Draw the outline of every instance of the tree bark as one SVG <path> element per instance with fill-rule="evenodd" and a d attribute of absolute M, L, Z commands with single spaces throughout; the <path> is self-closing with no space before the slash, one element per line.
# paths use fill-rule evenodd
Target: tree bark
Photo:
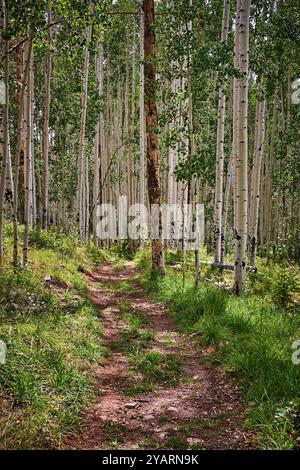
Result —
<path fill-rule="evenodd" d="M 226 100 L 226 95 L 225 90 L 226 82 L 224 80 L 219 90 L 218 107 L 217 130 L 216 168 L 215 197 L 215 218 L 214 241 L 215 262 L 219 264 L 221 257 L 221 247 L 222 243 L 221 239 L 222 229 L 223 190 L 224 170 L 224 140 L 225 132 Z M 221 38 L 221 43 L 224 44 L 227 42 L 228 34 L 230 0 L 224 0 L 222 25 Z M 223 73 L 225 69 L 223 65 Z"/>
<path fill-rule="evenodd" d="M 51 50 L 52 34 L 51 24 L 52 20 L 51 3 L 48 10 L 48 44 L 47 63 L 45 83 L 45 109 L 44 113 L 43 136 L 43 194 L 42 205 L 43 209 L 42 214 L 42 226 L 44 230 L 48 230 L 48 217 L 49 195 L 49 126 L 50 103 L 51 95 L 51 84 L 52 62 L 52 54 Z"/>
<path fill-rule="evenodd" d="M 237 152 L 235 164 L 236 174 L 236 206 L 234 242 L 235 240 L 234 253 L 235 277 L 234 280 L 234 291 L 238 295 L 244 291 L 246 287 L 246 258 L 247 236 L 248 189 L 248 98 L 248 79 L 249 57 L 249 40 L 250 0 L 240 0 L 238 5 L 240 18 L 238 33 L 239 49 L 239 64 L 238 69 L 241 75 L 238 79 L 238 119 Z"/>
<path fill-rule="evenodd" d="M 18 214 L 19 192 L 19 180 L 20 158 L 22 144 L 23 124 L 23 118 L 24 104 L 26 84 L 28 80 L 28 75 L 30 66 L 32 47 L 32 33 L 30 35 L 25 48 L 26 52 L 26 60 L 25 64 L 22 78 L 20 95 L 19 102 L 17 122 L 17 137 L 16 152 L 14 174 L 14 184 L 13 207 L 13 229 L 14 237 L 13 248 L 13 265 L 16 267 L 18 264 L 18 244 L 19 240 L 18 235 Z"/>
<path fill-rule="evenodd" d="M 97 230 L 97 216 L 96 216 L 98 204 L 101 204 L 102 200 L 102 167 L 101 162 L 103 157 L 104 141 L 104 120 L 103 113 L 102 109 L 101 109 L 98 121 L 96 125 L 96 129 L 94 147 L 94 173 L 93 196 L 93 233 L 94 241 L 95 245 L 98 245 Z M 99 98 L 103 99 L 103 85 L 104 71 L 103 67 L 104 61 L 104 57 L 103 46 L 102 42 L 99 42 L 98 47 L 98 53 L 96 61 L 96 73 L 98 85 L 98 94 Z M 101 105 L 102 108 L 102 102 Z"/>
<path fill-rule="evenodd" d="M 32 48 L 31 50 L 28 74 L 28 78 L 26 86 L 26 92 L 24 98 L 24 129 L 26 137 L 25 142 L 24 180 L 25 191 L 24 204 L 24 228 L 23 251 L 23 265 L 26 265 L 28 262 L 28 245 L 29 239 L 30 217 L 31 200 L 30 189 L 30 168 L 32 156 L 32 109 L 31 105 L 32 93 Z"/>
<path fill-rule="evenodd" d="M 253 162 L 253 167 L 251 181 L 250 209 L 249 226 L 249 253 L 250 265 L 252 269 L 255 269 L 256 263 L 257 240 L 258 222 L 259 206 L 261 173 L 261 169 L 264 152 L 265 130 L 265 124 L 266 102 L 265 100 L 258 102 L 258 118 L 257 135 L 255 139 L 255 144 Z"/>
<path fill-rule="evenodd" d="M 140 126 L 140 166 L 139 170 L 140 172 L 139 179 L 140 177 L 139 192 L 140 196 L 139 199 L 139 203 L 143 205 L 145 204 L 145 141 L 145 117 L 144 94 L 144 13 L 142 9 L 140 20 L 140 108 L 139 112 Z"/>
<path fill-rule="evenodd" d="M 4 84 L 5 90 L 4 94 L 3 117 L 3 152 L 0 185 L 0 269 L 2 268 L 3 260 L 3 226 L 4 222 L 5 194 L 6 179 L 7 173 L 7 167 L 9 159 L 9 57 L 8 53 L 9 47 L 9 43 L 7 38 L 5 38 L 3 43 L 4 63 Z M 9 25 L 9 19 L 8 2 L 5 2 L 5 6 L 1 4 L 3 10 L 1 19 L 3 23 L 4 29 L 6 31 Z"/>
<path fill-rule="evenodd" d="M 86 44 L 84 54 L 83 74 L 82 81 L 82 106 L 81 110 L 80 133 L 78 168 L 78 209 L 78 214 L 77 218 L 79 226 L 79 230 L 81 242 L 86 242 L 88 237 L 87 216 L 87 199 L 89 196 L 87 192 L 87 182 L 88 162 L 86 161 L 85 150 L 85 133 L 87 110 L 88 77 L 90 56 L 89 47 L 91 40 L 92 26 L 90 25 L 87 30 L 86 35 Z"/>
<path fill-rule="evenodd" d="M 148 191 L 150 208 L 156 205 L 159 211 L 158 218 L 158 237 L 152 239 L 152 269 L 154 274 L 164 274 L 165 270 L 164 265 L 164 257 L 162 239 L 161 197 L 160 182 L 160 161 L 158 131 L 158 121 L 156 99 L 156 43 L 154 27 L 154 0 L 143 0 L 143 7 L 145 22 L 144 41 L 145 69 L 145 78 L 144 93 L 146 121 L 147 143 L 147 163 L 148 185 Z"/>
<path fill-rule="evenodd" d="M 225 188 L 224 194 L 223 209 L 222 220 L 221 243 L 221 251 L 220 264 L 223 266 L 226 252 L 227 224 L 228 212 L 230 196 L 230 192 L 232 184 L 232 179 L 233 161 L 232 155 L 228 163 L 226 183 Z"/>

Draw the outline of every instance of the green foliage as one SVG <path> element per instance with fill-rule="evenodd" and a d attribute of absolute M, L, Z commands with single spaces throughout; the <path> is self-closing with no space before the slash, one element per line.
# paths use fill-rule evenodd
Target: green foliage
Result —
<path fill-rule="evenodd" d="M 50 311 L 55 314 L 57 307 L 57 300 L 50 292 L 46 290 L 37 274 L 32 272 L 29 268 L 24 268 L 17 270 L 6 270 L 1 273 L 0 278 L 0 320 L 3 317 L 8 317 L 11 322 L 15 322 L 33 311 L 36 316 L 44 315 L 45 311 Z"/>
<path fill-rule="evenodd" d="M 271 285 L 271 292 L 272 298 L 275 304 L 283 308 L 287 308 L 290 304 L 294 295 L 299 291 L 299 276 L 297 272 L 290 269 L 286 266 L 283 266 L 272 270 Z"/>
<path fill-rule="evenodd" d="M 46 232 L 41 230 L 39 228 L 30 231 L 29 242 L 29 246 L 39 249 L 50 249 L 62 254 L 71 258 L 79 244 L 78 240 L 74 237 L 70 236 L 66 236 L 64 233 L 60 233 L 55 231 L 50 231 Z"/>

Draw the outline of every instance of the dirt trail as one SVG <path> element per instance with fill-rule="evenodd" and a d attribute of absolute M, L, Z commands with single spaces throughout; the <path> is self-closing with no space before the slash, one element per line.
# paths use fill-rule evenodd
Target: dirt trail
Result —
<path fill-rule="evenodd" d="M 133 263 L 128 262 L 121 269 L 111 264 L 104 264 L 99 271 L 87 277 L 91 298 L 102 309 L 103 343 L 108 348 L 109 356 L 103 364 L 95 370 L 98 395 L 95 405 L 86 413 L 84 427 L 81 435 L 69 441 L 68 448 L 81 449 L 249 449 L 252 436 L 241 430 L 243 408 L 235 386 L 215 367 L 203 364 L 197 338 L 192 335 L 179 333 L 164 306 L 157 302 L 152 301 L 134 281 L 136 269 Z M 182 363 L 172 379 L 173 383 L 163 380 L 156 380 L 154 390 L 144 390 L 143 386 L 147 381 L 139 369 L 129 358 L 127 347 L 134 347 L 143 353 L 154 351 L 160 353 L 163 359 L 174 358 L 181 358 Z M 147 341 L 142 341 L 129 333 L 124 337 L 129 328 L 126 318 L 126 309 L 145 318 L 148 335 Z M 132 396 L 127 394 L 133 390 L 141 392 Z"/>

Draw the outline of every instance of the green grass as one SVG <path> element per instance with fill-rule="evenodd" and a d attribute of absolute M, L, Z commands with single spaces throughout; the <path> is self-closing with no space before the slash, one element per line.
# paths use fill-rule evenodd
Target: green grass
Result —
<path fill-rule="evenodd" d="M 149 391 L 153 391 L 157 383 L 163 383 L 168 386 L 175 386 L 181 376 L 182 362 L 180 358 L 177 354 L 162 354 L 159 352 L 151 349 L 152 342 L 155 338 L 154 332 L 146 328 L 148 322 L 144 315 L 128 302 L 122 302 L 120 305 L 120 312 L 128 327 L 127 331 L 124 331 L 120 340 L 112 345 L 112 348 L 116 348 L 126 354 L 130 365 L 133 366 L 135 373 L 142 375 L 142 381 L 137 383 L 133 381 L 126 391 L 127 394 L 133 396 Z"/>
<path fill-rule="evenodd" d="M 142 372 L 145 382 L 161 382 L 173 387 L 178 381 L 182 367 L 182 362 L 180 358 L 177 354 L 162 354 L 157 351 L 141 351 L 138 347 L 137 349 L 129 353 L 129 363 L 135 367 L 137 371 Z"/>
<path fill-rule="evenodd" d="M 271 287 L 277 282 L 269 269 L 265 280 L 260 277 L 259 282 L 265 284 L 265 295 L 260 295 L 264 288 L 257 289 L 256 281 L 251 280 L 252 284 L 249 294 L 238 298 L 223 289 L 219 289 L 210 283 L 202 282 L 198 288 L 194 287 L 191 274 L 187 273 L 184 283 L 180 272 L 176 273 L 168 267 L 166 277 L 153 280 L 149 275 L 150 270 L 149 253 L 138 253 L 137 259 L 141 272 L 140 283 L 151 295 L 167 304 L 176 322 L 183 331 L 199 333 L 199 342 L 202 347 L 213 345 L 218 353 L 209 360 L 216 361 L 241 381 L 246 404 L 249 409 L 247 426 L 258 431 L 258 445 L 264 449 L 291 449 L 296 447 L 295 439 L 291 437 L 291 433 L 300 431 L 299 421 L 300 411 L 300 367 L 292 364 L 292 342 L 300 337 L 300 321 L 299 312 L 291 305 L 286 309 L 276 302 Z M 275 419 L 279 410 L 283 410 L 281 420 Z M 216 276 L 213 270 L 209 275 Z M 206 267 L 206 277 L 208 272 Z"/>
<path fill-rule="evenodd" d="M 149 392 L 153 392 L 155 389 L 155 384 L 151 382 L 147 382 L 149 383 L 134 384 L 128 387 L 125 391 L 126 395 L 134 397 L 135 396 L 141 395 L 141 394 Z"/>
<path fill-rule="evenodd" d="M 0 397 L 4 398 L 5 405 L 0 422 L 0 448 L 21 449 L 41 449 L 60 448 L 67 433 L 78 431 L 81 421 L 82 411 L 93 398 L 94 393 L 92 369 L 93 365 L 103 361 L 107 352 L 101 345 L 101 333 L 100 312 L 86 297 L 86 286 L 80 266 L 86 263 L 91 269 L 96 258 L 98 263 L 102 257 L 89 247 L 82 247 L 71 238 L 61 235 L 48 234 L 32 232 L 30 236 L 29 266 L 25 269 L 12 270 L 8 264 L 0 276 L 0 339 L 7 345 L 6 363 L 0 366 Z M 57 288 L 53 285 L 47 285 L 43 279 L 46 273 L 68 284 L 69 288 Z M 11 240 L 6 238 L 6 249 L 9 254 Z"/>

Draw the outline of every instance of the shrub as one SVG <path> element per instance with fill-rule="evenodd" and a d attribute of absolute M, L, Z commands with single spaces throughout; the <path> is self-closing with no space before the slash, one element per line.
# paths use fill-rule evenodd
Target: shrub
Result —
<path fill-rule="evenodd" d="M 271 294 L 273 302 L 280 307 L 286 308 L 290 305 L 293 296 L 299 288 L 298 274 L 286 265 L 285 265 L 272 271 L 271 284 Z"/>

